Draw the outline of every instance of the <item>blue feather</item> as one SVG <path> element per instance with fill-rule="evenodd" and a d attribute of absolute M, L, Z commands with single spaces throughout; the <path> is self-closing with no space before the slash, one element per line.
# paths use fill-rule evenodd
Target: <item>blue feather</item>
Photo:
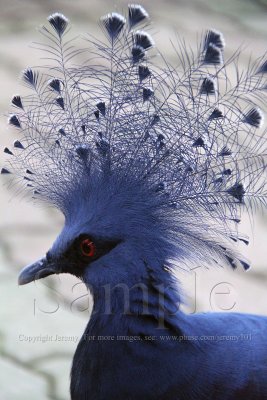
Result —
<path fill-rule="evenodd" d="M 211 95 L 215 94 L 215 85 L 214 80 L 209 77 L 206 77 L 202 82 L 200 89 L 200 94 L 204 94 L 208 95 L 213 94 Z"/>
<path fill-rule="evenodd" d="M 20 149 L 24 149 L 24 147 L 20 141 L 18 140 L 16 140 L 13 145 L 14 147 Z"/>
<path fill-rule="evenodd" d="M 23 109 L 22 100 L 21 102 L 21 97 L 18 95 L 17 95 L 13 97 L 11 102 L 12 102 L 13 105 L 19 108 Z"/>
<path fill-rule="evenodd" d="M 48 21 L 53 28 L 55 30 L 59 37 L 63 37 L 62 36 L 66 30 L 69 22 L 67 18 L 62 14 L 58 13 L 55 13 L 48 17 Z"/>
<path fill-rule="evenodd" d="M 258 128 L 262 125 L 263 121 L 263 116 L 262 112 L 258 109 L 257 108 L 253 108 L 247 112 L 244 117 L 244 122 L 248 123 L 248 124 L 257 128 Z"/>
<path fill-rule="evenodd" d="M 209 64 L 215 64 L 219 65 L 223 63 L 222 54 L 220 48 L 219 48 L 212 44 L 209 44 L 205 53 L 204 59 L 204 63 Z"/>
<path fill-rule="evenodd" d="M 61 90 L 61 83 L 59 79 L 53 79 L 49 81 L 49 87 L 50 87 L 54 90 L 60 94 Z"/>
<path fill-rule="evenodd" d="M 143 65 L 139 65 L 138 70 L 139 78 L 141 82 L 145 79 L 151 75 L 151 73 L 148 67 Z"/>
<path fill-rule="evenodd" d="M 151 97 L 152 95 L 153 97 L 154 92 L 152 88 L 143 88 L 143 100 L 144 102 L 150 99 Z"/>
<path fill-rule="evenodd" d="M 204 45 L 204 49 L 208 49 L 209 45 L 211 45 L 211 44 L 222 50 L 225 46 L 224 38 L 223 37 L 222 33 L 219 32 L 215 30 L 208 30 L 205 36 Z"/>
<path fill-rule="evenodd" d="M 133 38 L 135 45 L 135 46 L 139 46 L 146 50 L 147 50 L 154 46 L 154 42 L 152 38 L 147 32 L 143 31 L 137 31 L 133 33 Z"/>
<path fill-rule="evenodd" d="M 128 13 L 129 23 L 130 27 L 132 27 L 147 19 L 149 16 L 145 9 L 140 5 L 132 4 L 131 3 L 128 7 Z"/>
<path fill-rule="evenodd" d="M 143 47 L 135 45 L 132 48 L 131 52 L 132 54 L 132 59 L 133 63 L 136 63 L 144 59 L 145 55 L 145 51 Z"/>
<path fill-rule="evenodd" d="M 57 99 L 55 100 L 58 105 L 64 110 L 65 105 L 64 104 L 64 99 L 61 97 L 57 97 L 59 98 L 55 98 Z"/>
<path fill-rule="evenodd" d="M 100 102 L 96 104 L 96 106 L 102 115 L 105 116 L 106 110 L 105 102 Z"/>
<path fill-rule="evenodd" d="M 1 174 L 11 174 L 11 172 L 6 168 L 2 168 L 1 170 Z"/>
<path fill-rule="evenodd" d="M 113 40 L 117 38 L 124 27 L 126 22 L 125 18 L 121 15 L 117 13 L 111 13 L 101 18 L 101 21 L 108 34 L 112 41 Z"/>
<path fill-rule="evenodd" d="M 223 113 L 217 108 L 215 108 L 210 115 L 208 119 L 210 120 L 219 118 L 223 118 Z"/>
<path fill-rule="evenodd" d="M 257 73 L 263 74 L 267 73 L 267 60 L 263 62 L 262 65 L 261 64 L 257 71 Z"/>
<path fill-rule="evenodd" d="M 240 203 L 242 203 L 244 199 L 245 191 L 244 187 L 242 183 L 236 183 L 236 184 L 231 187 L 232 188 L 227 189 L 227 192 L 232 196 L 237 199 Z"/>
<path fill-rule="evenodd" d="M 33 71 L 31 68 L 27 68 L 27 69 L 23 71 L 22 76 L 23 81 L 27 84 L 26 85 L 30 87 L 31 88 L 37 89 L 37 87 L 39 79 L 39 74 L 37 71 Z"/>
<path fill-rule="evenodd" d="M 4 149 L 4 153 L 8 154 L 9 155 L 14 155 L 6 146 Z"/>
<path fill-rule="evenodd" d="M 21 128 L 21 124 L 17 116 L 17 115 L 14 114 L 10 116 L 8 121 L 10 125 L 12 125 L 18 128 Z"/>

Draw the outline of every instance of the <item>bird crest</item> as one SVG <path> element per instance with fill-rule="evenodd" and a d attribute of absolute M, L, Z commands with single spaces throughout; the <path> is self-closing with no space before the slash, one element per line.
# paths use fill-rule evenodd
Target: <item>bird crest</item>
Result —
<path fill-rule="evenodd" d="M 39 69 L 29 67 L 22 72 L 22 81 L 29 91 L 26 96 L 15 95 L 12 100 L 12 112 L 9 116 L 9 123 L 18 133 L 12 149 L 4 148 L 8 160 L 1 172 L 17 181 L 37 199 L 48 201 L 62 211 L 68 222 L 78 213 L 83 216 L 92 213 L 91 220 L 97 230 L 109 228 L 113 236 L 121 234 L 125 237 L 143 232 L 142 241 L 148 235 L 159 235 L 181 251 L 186 249 L 193 254 L 199 248 L 196 260 L 230 264 L 234 268 L 240 264 L 247 270 L 248 263 L 236 254 L 232 247 L 239 240 L 238 225 L 242 209 L 254 210 L 258 206 L 266 207 L 266 129 L 262 120 L 266 97 L 267 61 L 262 58 L 242 72 L 238 66 L 238 53 L 227 59 L 224 53 L 225 42 L 222 34 L 212 29 L 203 36 L 194 53 L 183 42 L 176 48 L 177 62 L 173 67 L 156 48 L 155 42 L 147 30 L 150 16 L 141 5 L 129 4 L 127 16 L 114 12 L 101 18 L 100 25 L 106 39 L 100 40 L 86 35 L 86 46 L 81 49 L 75 47 L 75 41 L 70 38 L 70 22 L 64 15 L 57 13 L 51 15 L 41 31 L 46 40 L 40 46 L 46 59 L 45 65 Z M 233 68 L 236 72 L 235 79 L 228 78 Z M 80 54 L 87 60 L 78 65 Z M 96 225 L 101 217 L 107 224 Z M 171 251 L 166 256 L 175 257 L 175 251 Z"/>

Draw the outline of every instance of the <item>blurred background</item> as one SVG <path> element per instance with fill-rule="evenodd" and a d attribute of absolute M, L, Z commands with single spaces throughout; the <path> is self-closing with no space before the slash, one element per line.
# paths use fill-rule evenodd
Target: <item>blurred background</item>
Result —
<path fill-rule="evenodd" d="M 92 303 L 89 295 L 81 282 L 69 276 L 52 277 L 23 287 L 17 286 L 17 276 L 21 267 L 39 258 L 46 252 L 60 230 L 63 222 L 62 216 L 51 208 L 33 205 L 26 199 L 15 196 L 1 181 L 0 198 L 0 376 L 0 400 L 46 399 L 59 400 L 68 399 L 69 373 L 72 356 L 89 317 Z M 175 55 L 170 41 L 177 42 L 177 34 L 192 43 L 206 28 L 215 28 L 224 33 L 226 44 L 226 55 L 230 55 L 242 45 L 241 65 L 246 65 L 251 56 L 255 59 L 267 50 L 267 0 L 143 0 L 142 4 L 150 14 L 152 21 L 152 33 L 157 45 L 168 60 L 175 61 Z M 72 36 L 87 32 L 99 36 L 98 18 L 114 9 L 120 12 L 127 9 L 128 1 L 86 0 L 0 0 L 0 88 L 0 112 L 2 116 L 8 113 L 11 97 L 21 91 L 18 79 L 20 71 L 26 67 L 41 64 L 36 51 L 30 47 L 33 41 L 40 41 L 41 37 L 36 28 L 44 23 L 49 14 L 59 10 L 72 21 Z M 179 276 L 184 291 L 188 293 L 186 311 L 190 313 L 202 311 L 240 311 L 267 315 L 267 216 L 259 214 L 251 226 L 248 216 L 243 219 L 241 231 L 250 234 L 251 242 L 247 248 L 239 248 L 252 262 L 253 268 L 247 272 L 212 269 L 208 271 L 201 268 Z M 0 143 L 3 148 L 16 138 L 6 125 L 6 116 L 0 119 L 1 128 Z M 1 153 L 1 166 L 3 161 Z"/>

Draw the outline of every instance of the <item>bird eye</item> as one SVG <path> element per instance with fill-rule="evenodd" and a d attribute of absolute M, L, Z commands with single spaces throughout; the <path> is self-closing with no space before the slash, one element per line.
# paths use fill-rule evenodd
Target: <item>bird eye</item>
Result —
<path fill-rule="evenodd" d="M 96 252 L 96 248 L 94 243 L 93 243 L 91 239 L 87 238 L 81 241 L 80 248 L 82 255 L 88 257 L 92 257 L 94 256 Z"/>

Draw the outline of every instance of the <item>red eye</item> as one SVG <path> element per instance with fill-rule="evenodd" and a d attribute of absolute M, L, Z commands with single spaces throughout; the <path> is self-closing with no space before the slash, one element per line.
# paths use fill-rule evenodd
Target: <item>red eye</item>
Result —
<path fill-rule="evenodd" d="M 96 248 L 93 242 L 88 238 L 82 241 L 80 246 L 81 250 L 83 256 L 89 257 L 93 257 L 94 256 L 96 252 Z"/>

